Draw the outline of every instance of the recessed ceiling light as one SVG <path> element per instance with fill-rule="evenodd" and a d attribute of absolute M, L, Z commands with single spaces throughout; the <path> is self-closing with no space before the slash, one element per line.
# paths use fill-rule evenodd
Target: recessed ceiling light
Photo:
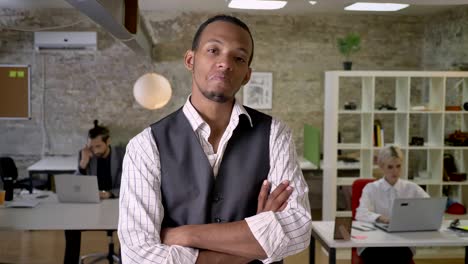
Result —
<path fill-rule="evenodd" d="M 310 1 L 308 2 L 312 5 L 314 5 L 318 2 L 316 1 Z"/>
<path fill-rule="evenodd" d="M 345 6 L 345 10 L 352 11 L 384 11 L 382 12 L 389 11 L 397 11 L 405 8 L 409 6 L 408 4 L 387 3 L 378 3 L 362 2 L 358 2 L 353 4 L 346 7 Z"/>
<path fill-rule="evenodd" d="M 287 3 L 287 1 L 277 1 L 269 0 L 271 1 L 263 0 L 232 0 L 230 1 L 228 0 L 229 4 L 228 5 L 229 8 L 240 9 L 246 9 L 267 10 L 271 10 L 280 9 L 284 7 Z"/>

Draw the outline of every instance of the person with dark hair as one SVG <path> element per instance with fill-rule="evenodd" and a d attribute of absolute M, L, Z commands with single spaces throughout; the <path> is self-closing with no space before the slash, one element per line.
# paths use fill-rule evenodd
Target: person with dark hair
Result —
<path fill-rule="evenodd" d="M 242 105 L 235 98 L 236 92 L 250 80 L 253 51 L 253 40 L 249 29 L 240 19 L 231 16 L 219 15 L 206 20 L 196 32 L 191 49 L 186 52 L 184 62 L 187 69 L 192 75 L 192 93 L 182 108 L 150 126 L 132 139 L 128 145 L 124 160 L 120 201 L 118 231 L 123 263 L 282 263 L 282 259 L 305 249 L 309 245 L 311 232 L 311 218 L 307 184 L 300 169 L 291 131 L 286 125 L 272 117 Z"/>
<path fill-rule="evenodd" d="M 88 131 L 88 143 L 79 151 L 78 166 L 75 175 L 90 175 L 97 176 L 98 181 L 99 195 L 101 199 L 118 198 L 120 190 L 123 158 L 125 153 L 124 148 L 118 147 L 111 147 L 111 142 L 109 129 L 98 124 L 98 120 L 94 120 L 94 127 Z M 65 249 L 64 264 L 75 263 L 79 262 L 81 238 L 81 230 L 65 230 L 65 236 L 66 244 Z"/>

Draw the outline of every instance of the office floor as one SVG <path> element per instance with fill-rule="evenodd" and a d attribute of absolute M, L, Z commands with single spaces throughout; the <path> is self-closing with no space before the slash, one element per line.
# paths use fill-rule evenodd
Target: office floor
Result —
<path fill-rule="evenodd" d="M 63 260 L 64 244 L 64 238 L 63 231 L 0 231 L 0 263 L 43 264 L 61 264 Z M 96 252 L 104 252 L 107 250 L 106 246 L 107 240 L 104 232 L 95 232 L 88 231 L 83 233 L 81 253 L 86 254 Z M 459 264 L 464 263 L 463 259 L 438 259 L 434 260 L 420 259 L 415 259 L 416 264 Z M 304 264 L 308 263 L 308 249 L 296 255 L 290 257 L 285 260 L 285 264 Z M 319 246 L 316 246 L 317 264 L 327 264 L 327 258 L 323 253 Z M 336 264 L 350 264 L 350 260 L 339 260 Z M 105 260 L 99 263 L 106 263 Z"/>

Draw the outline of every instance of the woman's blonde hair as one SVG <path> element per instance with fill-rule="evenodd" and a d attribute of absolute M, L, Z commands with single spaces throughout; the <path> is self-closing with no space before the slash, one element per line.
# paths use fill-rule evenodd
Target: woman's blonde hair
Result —
<path fill-rule="evenodd" d="M 379 165 L 381 165 L 385 162 L 391 159 L 397 158 L 403 161 L 403 154 L 400 148 L 396 146 L 390 145 L 392 146 L 387 146 L 380 150 L 379 152 L 378 159 L 377 161 Z"/>

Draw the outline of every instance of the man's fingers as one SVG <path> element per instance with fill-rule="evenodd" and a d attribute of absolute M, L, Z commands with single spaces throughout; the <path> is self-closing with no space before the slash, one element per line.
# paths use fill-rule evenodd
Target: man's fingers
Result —
<path fill-rule="evenodd" d="M 284 202 L 282 206 L 278 209 L 278 212 L 282 212 L 286 207 L 288 204 L 287 200 L 286 202 Z"/>
<path fill-rule="evenodd" d="M 269 198 L 275 198 L 280 194 L 289 186 L 289 182 L 288 180 L 284 180 L 281 184 L 278 185 L 275 189 L 269 196 Z"/>
<path fill-rule="evenodd" d="M 257 210 L 257 214 L 263 211 L 264 208 L 268 198 L 268 194 L 270 187 L 270 185 L 268 181 L 266 180 L 264 180 L 258 198 Z"/>
<path fill-rule="evenodd" d="M 279 195 L 272 199 L 267 202 L 270 202 L 269 206 L 269 210 L 273 211 L 274 212 L 281 211 L 280 208 L 284 205 L 282 204 L 287 203 L 287 201 L 289 198 L 293 190 L 294 189 L 290 186 L 287 187 L 287 188 L 282 191 Z"/>

